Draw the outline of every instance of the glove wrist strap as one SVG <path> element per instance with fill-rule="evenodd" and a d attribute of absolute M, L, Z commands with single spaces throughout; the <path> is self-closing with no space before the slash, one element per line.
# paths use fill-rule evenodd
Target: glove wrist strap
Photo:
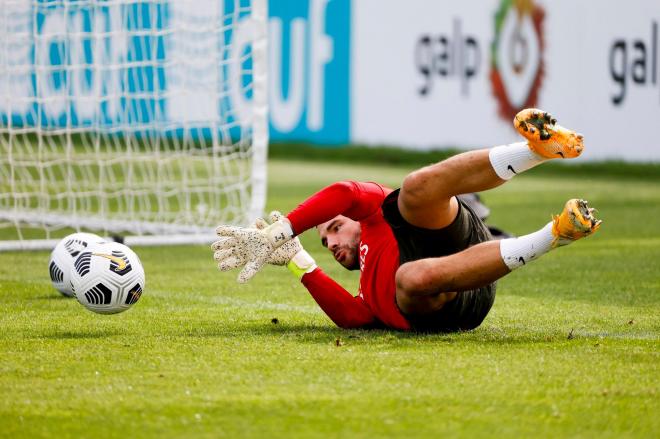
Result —
<path fill-rule="evenodd" d="M 282 220 L 276 221 L 265 229 L 266 234 L 273 247 L 277 248 L 294 237 L 294 233 L 292 227 L 288 221 Z"/>
<path fill-rule="evenodd" d="M 287 268 L 295 275 L 300 279 L 306 274 L 311 272 L 318 267 L 317 266 L 314 259 L 310 256 L 308 252 L 303 249 L 298 252 L 287 264 Z"/>

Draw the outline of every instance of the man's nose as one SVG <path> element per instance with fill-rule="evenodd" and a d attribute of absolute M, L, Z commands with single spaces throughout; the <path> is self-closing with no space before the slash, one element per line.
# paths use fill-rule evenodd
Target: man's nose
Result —
<path fill-rule="evenodd" d="M 328 248 L 330 251 L 334 251 L 338 246 L 338 242 L 336 240 L 332 239 L 328 239 Z"/>

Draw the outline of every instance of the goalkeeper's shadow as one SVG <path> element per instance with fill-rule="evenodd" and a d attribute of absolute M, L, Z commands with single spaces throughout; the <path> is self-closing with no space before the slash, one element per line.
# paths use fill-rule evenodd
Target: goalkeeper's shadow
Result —
<path fill-rule="evenodd" d="M 560 342 L 566 339 L 566 335 L 562 331 L 510 330 L 502 330 L 498 328 L 488 326 L 480 327 L 474 330 L 453 332 L 400 331 L 384 328 L 356 329 L 346 329 L 309 323 L 294 323 L 290 324 L 278 322 L 277 324 L 268 324 L 252 325 L 238 332 L 248 334 L 266 336 L 280 336 L 306 343 L 332 343 L 338 346 L 361 344 L 383 344 L 400 345 L 417 344 L 448 345 L 459 344 L 467 346 L 472 345 L 484 346 L 489 345 L 511 346 L 525 344 L 544 344 Z"/>
<path fill-rule="evenodd" d="M 339 346 L 349 343 L 384 343 L 409 340 L 415 341 L 420 340 L 432 340 L 436 342 L 451 341 L 451 339 L 461 335 L 440 333 L 432 334 L 420 332 L 406 332 L 383 328 L 375 328 L 345 329 L 334 326 L 309 323 L 301 323 L 297 322 L 289 323 L 273 318 L 270 322 L 260 323 L 253 322 L 238 330 L 234 328 L 228 332 L 234 336 L 241 337 L 245 335 L 258 336 L 280 336 L 292 340 L 308 343 L 332 343 Z M 221 335 L 228 335 L 226 331 Z"/>

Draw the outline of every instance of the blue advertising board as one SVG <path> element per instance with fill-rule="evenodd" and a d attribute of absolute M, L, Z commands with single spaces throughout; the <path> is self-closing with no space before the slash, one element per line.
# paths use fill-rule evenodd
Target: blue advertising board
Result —
<path fill-rule="evenodd" d="M 270 21 L 269 43 L 270 47 L 270 98 L 269 102 L 270 120 L 270 134 L 272 140 L 303 140 L 321 143 L 348 143 L 350 130 L 349 73 L 350 65 L 350 0 L 277 1 L 271 0 L 269 5 Z"/>
<path fill-rule="evenodd" d="M 7 65 L 5 81 L 9 98 L 0 104 L 0 121 L 3 125 L 28 126 L 112 129 L 116 127 L 138 133 L 158 131 L 179 136 L 184 125 L 198 135 L 210 137 L 212 126 L 204 126 L 204 120 L 224 125 L 233 137 L 238 135 L 237 112 L 231 98 L 238 96 L 217 78 L 229 78 L 228 59 L 238 55 L 217 42 L 231 42 L 234 30 L 247 15 L 249 1 L 206 0 L 202 2 L 147 1 L 123 4 L 67 1 L 59 2 L 41 0 L 17 6 L 10 26 L 5 27 L 7 46 L 13 50 L 4 61 Z M 350 0 L 319 0 L 295 1 L 269 0 L 269 65 L 268 75 L 270 134 L 271 140 L 290 140 L 341 144 L 349 141 L 349 108 Z M 240 92 L 246 101 L 251 100 L 250 74 L 251 58 L 239 53 L 242 72 Z M 206 46 L 203 33 L 188 30 L 209 23 L 219 30 L 209 33 L 214 40 Z M 208 67 L 203 61 L 213 58 L 217 63 Z M 14 44 L 23 34 L 29 40 Z"/>

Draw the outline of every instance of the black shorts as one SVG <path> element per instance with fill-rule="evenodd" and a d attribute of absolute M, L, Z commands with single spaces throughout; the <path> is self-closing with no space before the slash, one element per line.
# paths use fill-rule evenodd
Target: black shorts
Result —
<path fill-rule="evenodd" d="M 400 264 L 424 258 L 447 256 L 461 251 L 473 245 L 493 239 L 490 232 L 483 222 L 466 204 L 459 200 L 459 209 L 456 219 L 446 228 L 434 230 L 413 226 L 404 219 L 399 211 L 397 203 L 399 193 L 398 189 L 388 195 L 382 205 L 383 216 L 390 226 L 397 241 L 400 254 Z M 434 332 L 448 332 L 474 329 L 482 323 L 494 303 L 496 288 L 496 282 L 477 289 L 459 292 L 455 299 L 447 303 L 438 312 L 423 316 L 404 315 L 414 330 Z"/>

